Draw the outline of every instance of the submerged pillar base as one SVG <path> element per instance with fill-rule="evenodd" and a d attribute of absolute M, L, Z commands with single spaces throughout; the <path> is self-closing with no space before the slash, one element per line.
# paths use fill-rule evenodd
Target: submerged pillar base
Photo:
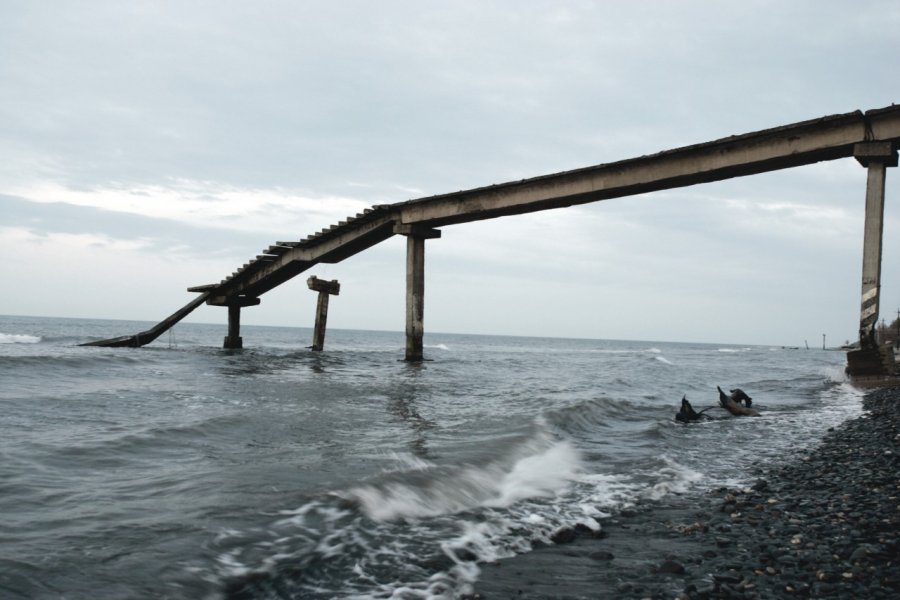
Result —
<path fill-rule="evenodd" d="M 863 347 L 856 350 L 852 350 L 847 353 L 847 362 L 846 373 L 852 380 L 863 378 L 883 378 L 897 376 L 898 374 L 892 346 L 888 344 L 880 347 Z"/>
<path fill-rule="evenodd" d="M 223 349 L 242 349 L 242 337 L 238 336 L 235 337 L 227 336 L 224 338 Z"/>

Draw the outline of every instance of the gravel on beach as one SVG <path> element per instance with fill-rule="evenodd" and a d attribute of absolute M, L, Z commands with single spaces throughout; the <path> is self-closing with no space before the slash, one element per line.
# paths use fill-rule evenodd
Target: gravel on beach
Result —
<path fill-rule="evenodd" d="M 724 599 L 839 598 L 892 599 L 900 595 L 900 388 L 871 391 L 864 399 L 864 414 L 826 433 L 821 444 L 792 458 L 785 465 L 760 467 L 757 481 L 746 489 L 721 489 L 700 498 L 676 497 L 638 507 L 604 523 L 599 536 L 586 531 L 559 532 L 557 543 L 505 561 L 484 566 L 471 598 L 494 599 L 676 599 L 687 600 Z"/>

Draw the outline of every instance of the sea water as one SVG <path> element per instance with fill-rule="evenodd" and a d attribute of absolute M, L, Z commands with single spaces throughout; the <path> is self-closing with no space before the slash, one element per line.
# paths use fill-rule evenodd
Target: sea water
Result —
<path fill-rule="evenodd" d="M 222 350 L 225 326 L 186 324 L 141 349 L 80 347 L 79 343 L 142 331 L 149 323 L 0 316 L 0 598 L 400 598 L 454 598 L 471 590 L 483 562 L 529 552 L 535 543 L 550 543 L 554 532 L 579 524 L 599 530 L 608 517 L 640 501 L 748 483 L 755 462 L 775 463 L 815 443 L 826 429 L 861 412 L 861 394 L 844 381 L 844 353 L 759 346 L 426 334 L 424 364 L 404 363 L 402 333 L 329 330 L 324 353 L 310 353 L 311 331 L 297 328 L 243 327 L 243 350 Z M 753 397 L 761 418 L 719 418 L 688 426 L 673 421 L 683 395 L 699 410 L 717 404 L 716 387 L 741 388 Z"/>

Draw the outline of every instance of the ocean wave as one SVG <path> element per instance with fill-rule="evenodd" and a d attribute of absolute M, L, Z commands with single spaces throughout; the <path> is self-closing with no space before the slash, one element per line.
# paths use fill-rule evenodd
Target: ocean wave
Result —
<path fill-rule="evenodd" d="M 350 489 L 344 496 L 360 505 L 367 516 L 375 520 L 384 521 L 408 517 L 423 517 L 457 513 L 480 507 L 502 508 L 528 498 L 553 496 L 574 479 L 580 467 L 580 456 L 568 441 L 552 441 L 544 434 L 518 444 L 508 455 L 484 464 L 473 464 L 450 467 L 418 463 L 414 470 L 395 473 L 385 481 L 374 482 Z"/>
<path fill-rule="evenodd" d="M 597 354 L 620 354 L 624 355 L 637 354 L 661 354 L 662 350 L 655 347 L 649 348 L 594 348 L 584 351 L 587 352 Z"/>
<path fill-rule="evenodd" d="M 586 432 L 594 432 L 608 428 L 615 428 L 626 422 L 646 422 L 648 417 L 647 407 L 633 400 L 616 399 L 603 397 L 576 403 L 567 407 L 546 411 L 541 418 L 547 422 L 552 428 L 566 435 L 577 435 Z"/>
<path fill-rule="evenodd" d="M 135 364 L 145 365 L 151 362 L 146 354 L 139 356 L 135 354 L 126 352 L 86 353 L 75 352 L 67 354 L 45 354 L 37 349 L 38 354 L 33 354 L 5 356 L 0 355 L 0 367 L 38 367 L 44 372 L 49 369 L 60 368 L 64 369 L 75 368 L 88 368 L 120 364 L 128 365 Z"/>
<path fill-rule="evenodd" d="M 435 345 L 428 344 L 424 344 L 424 348 L 432 349 L 436 349 L 448 351 L 451 349 L 445 344 L 441 343 L 438 344 L 433 344 Z"/>
<path fill-rule="evenodd" d="M 293 596 L 308 598 L 346 597 L 376 599 L 396 598 L 451 599 L 469 592 L 480 571 L 478 564 L 530 551 L 534 543 L 550 543 L 554 533 L 578 523 L 597 531 L 602 511 L 563 499 L 567 489 L 581 477 L 581 457 L 567 441 L 555 439 L 539 429 L 482 464 L 443 465 L 402 455 L 397 458 L 407 469 L 389 470 L 368 483 L 334 491 L 330 497 L 315 499 L 294 510 L 282 512 L 280 519 L 263 529 L 224 535 L 216 560 L 219 581 L 227 596 L 239 593 L 265 596 L 270 589 L 290 590 Z"/>
<path fill-rule="evenodd" d="M 24 334 L 12 334 L 0 333 L 0 344 L 33 344 L 40 343 L 43 339 L 39 336 Z"/>

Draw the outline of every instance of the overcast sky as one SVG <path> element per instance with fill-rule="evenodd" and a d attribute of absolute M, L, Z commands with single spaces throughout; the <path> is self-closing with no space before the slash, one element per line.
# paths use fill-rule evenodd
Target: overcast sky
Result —
<path fill-rule="evenodd" d="M 160 320 L 194 297 L 185 288 L 218 281 L 275 241 L 301 239 L 373 204 L 388 203 L 609 162 L 827 115 L 883 107 L 900 100 L 900 2 L 886 1 L 440 1 L 71 1 L 1 0 L 0 5 L 0 250 L 0 314 Z M 782 345 L 837 344 L 856 337 L 859 314 L 865 172 L 852 158 L 785 171 L 527 215 L 445 227 L 442 239 L 426 242 L 426 333 L 445 332 Z M 341 281 L 342 293 L 330 303 L 329 327 L 402 331 L 404 324 L 405 239 L 397 237 L 341 263 L 318 266 L 262 297 L 262 304 L 242 311 L 246 324 L 312 326 L 315 296 L 304 284 L 308 274 Z M 893 320 L 900 305 L 900 169 L 888 170 L 881 316 Z M 204 305 L 189 319 L 226 325 L 226 310 Z"/>

